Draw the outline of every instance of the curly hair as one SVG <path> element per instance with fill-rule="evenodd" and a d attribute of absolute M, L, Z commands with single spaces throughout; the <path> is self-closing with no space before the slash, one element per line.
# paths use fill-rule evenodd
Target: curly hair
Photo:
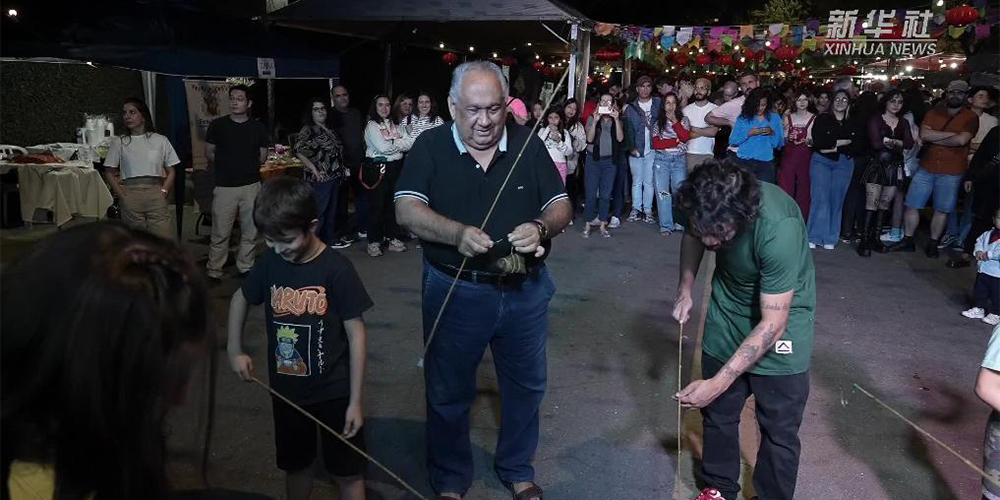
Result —
<path fill-rule="evenodd" d="M 742 106 L 740 115 L 745 119 L 750 120 L 758 113 L 758 108 L 761 100 L 766 99 L 767 103 L 765 115 L 772 109 L 775 100 L 770 90 L 765 87 L 758 87 L 749 92 Z"/>
<path fill-rule="evenodd" d="M 729 160 L 720 162 L 709 160 L 696 167 L 681 187 L 678 194 L 679 209 L 688 216 L 690 224 L 698 235 L 716 237 L 724 241 L 729 233 L 738 234 L 755 220 L 758 214 L 760 198 L 760 183 L 752 173 Z"/>

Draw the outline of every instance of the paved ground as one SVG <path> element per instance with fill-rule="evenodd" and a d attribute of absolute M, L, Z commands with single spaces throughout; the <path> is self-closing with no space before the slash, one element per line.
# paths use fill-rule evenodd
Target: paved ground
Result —
<path fill-rule="evenodd" d="M 971 392 L 976 371 L 989 334 L 989 326 L 961 317 L 974 276 L 971 270 L 956 272 L 918 254 L 858 258 L 848 247 L 816 252 L 818 306 L 811 394 L 801 434 L 803 449 L 796 499 L 978 499 L 976 476 L 966 466 L 851 387 L 858 383 L 978 464 L 983 430 L 988 411 Z M 608 240 L 579 238 L 578 227 L 559 237 L 549 264 L 559 289 L 551 305 L 552 328 L 549 343 L 549 389 L 542 407 L 542 439 L 536 460 L 538 479 L 549 499 L 669 499 L 675 494 L 676 406 L 671 398 L 677 383 L 677 326 L 669 317 L 677 278 L 678 237 L 659 237 L 651 226 L 629 223 Z M 345 252 L 354 262 L 377 306 L 366 318 L 370 332 L 369 369 L 365 400 L 367 449 L 381 461 L 429 497 L 424 468 L 423 379 L 416 363 L 421 351 L 419 279 L 421 255 L 417 250 L 370 260 L 358 244 Z M 239 382 L 220 358 L 209 476 L 214 486 L 283 497 L 282 476 L 274 467 L 270 398 L 257 386 Z M 496 382 L 488 353 L 479 372 L 480 396 L 472 414 L 476 473 L 469 499 L 509 499 L 492 472 L 492 454 L 499 420 Z M 171 432 L 172 470 L 179 486 L 198 486 L 196 467 L 201 447 L 197 423 L 205 414 L 200 391 L 195 391 L 189 404 L 176 414 Z M 678 498 L 692 498 L 699 428 L 698 414 L 687 413 Z M 412 499 L 384 473 L 373 468 L 369 472 L 370 499 Z M 245 339 L 260 366 L 264 366 L 263 310 L 252 310 Z M 5 231 L 2 235 L 4 262 L 46 229 Z M 231 279 L 215 290 L 214 311 L 221 339 L 229 297 L 238 284 Z M 698 372 L 696 327 L 685 332 L 685 381 Z M 336 498 L 331 488 L 320 482 L 315 498 Z M 749 421 L 743 447 L 752 448 L 756 437 Z M 190 245 L 193 251 L 204 253 L 205 246 Z"/>

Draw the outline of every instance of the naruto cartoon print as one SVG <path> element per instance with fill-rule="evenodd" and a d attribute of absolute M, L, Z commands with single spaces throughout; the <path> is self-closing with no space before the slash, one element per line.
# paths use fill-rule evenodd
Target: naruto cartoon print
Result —
<path fill-rule="evenodd" d="M 310 337 L 308 326 L 275 323 L 277 327 L 276 334 L 277 345 L 275 349 L 276 363 L 276 373 L 281 374 L 299 376 L 309 376 L 311 370 L 308 362 L 309 356 Z M 300 354 L 299 345 L 305 350 L 305 358 Z M 297 330 L 301 330 L 301 335 Z"/>

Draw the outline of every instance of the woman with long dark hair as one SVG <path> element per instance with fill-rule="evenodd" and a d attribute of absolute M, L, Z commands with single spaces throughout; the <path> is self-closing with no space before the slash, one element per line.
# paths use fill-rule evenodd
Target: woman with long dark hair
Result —
<path fill-rule="evenodd" d="M 339 137 L 328 125 L 329 107 L 325 99 L 317 97 L 310 100 L 303 117 L 303 127 L 299 133 L 295 146 L 297 157 L 305 164 L 304 179 L 312 185 L 316 194 L 319 223 L 317 235 L 326 245 L 334 245 L 336 234 L 335 226 L 338 201 L 338 195 L 345 171 L 344 156 L 344 147 Z"/>
<path fill-rule="evenodd" d="M 417 98 L 416 111 L 412 116 L 410 127 L 410 134 L 415 141 L 420 134 L 429 129 L 442 125 L 444 121 L 439 114 L 436 102 L 430 94 L 426 92 L 420 92 Z"/>
<path fill-rule="evenodd" d="M 586 170 L 584 219 L 586 220 L 582 234 L 584 238 L 589 237 L 593 222 L 596 218 L 601 236 L 606 238 L 611 236 L 609 230 L 610 204 L 615 181 L 617 167 L 615 163 L 624 149 L 622 143 L 625 137 L 621 114 L 611 94 L 600 95 L 598 105 L 586 126 L 587 140 L 589 147 Z"/>
<path fill-rule="evenodd" d="M 812 103 L 812 96 L 806 88 L 793 91 L 793 107 L 790 113 L 783 117 L 783 123 L 786 145 L 783 151 L 778 179 L 779 186 L 796 201 L 800 208 L 804 219 L 808 218 L 810 202 L 810 186 L 809 169 L 811 150 L 809 142 L 811 131 L 816 115 L 811 111 Z"/>
<path fill-rule="evenodd" d="M 580 170 L 586 167 L 581 163 L 582 159 L 580 153 L 587 147 L 586 129 L 580 117 L 580 105 L 574 97 L 565 101 L 563 108 L 563 117 L 565 121 L 564 125 L 571 138 L 572 148 L 570 154 L 566 155 L 567 171 L 567 180 L 566 185 L 568 194 L 574 207 L 574 213 L 584 191 L 583 174 Z"/>
<path fill-rule="evenodd" d="M 774 162 L 774 150 L 784 146 L 784 134 L 780 116 L 772 110 L 773 95 L 769 88 L 759 87 L 752 90 L 744 101 L 740 114 L 735 121 L 729 141 L 730 146 L 738 146 L 736 163 L 754 174 L 762 182 L 776 183 L 776 172 Z"/>
<path fill-rule="evenodd" d="M 822 89 L 815 94 L 815 102 L 816 114 L 818 115 L 826 113 L 830 110 L 830 106 L 832 102 L 832 94 L 830 90 Z"/>
<path fill-rule="evenodd" d="M 140 98 L 127 98 L 122 109 L 122 119 L 125 126 L 122 135 L 112 138 L 104 165 L 107 169 L 105 176 L 113 192 L 117 195 L 121 211 L 122 221 L 131 227 L 145 230 L 166 238 L 171 238 L 175 234 L 167 200 L 174 184 L 175 167 L 180 161 L 168 139 L 163 135 L 156 133 L 148 106 Z"/>
<path fill-rule="evenodd" d="M 868 138 L 874 153 L 862 178 L 865 185 L 865 207 L 864 224 L 857 250 L 858 255 L 868 257 L 872 248 L 882 250 L 878 234 L 883 222 L 886 211 L 890 210 L 897 188 L 904 180 L 903 152 L 914 145 L 909 123 L 904 117 L 904 96 L 898 88 L 884 93 L 880 103 L 881 113 L 871 117 L 868 128 Z"/>
<path fill-rule="evenodd" d="M 185 401 L 195 367 L 204 359 L 210 374 L 214 357 L 213 335 L 209 335 L 207 311 L 210 303 L 201 273 L 183 248 L 171 241 L 110 221 L 72 227 L 43 240 L 28 254 L 2 272 L 0 335 L 2 342 L 0 389 L 3 488 L 10 498 L 109 499 L 165 499 L 168 495 L 165 435 L 169 410 Z"/>
<path fill-rule="evenodd" d="M 813 153 L 810 166 L 810 211 L 807 224 L 810 248 L 822 247 L 831 250 L 835 248 L 841 226 L 842 209 L 853 171 L 853 161 L 849 153 L 855 134 L 855 129 L 849 121 L 850 95 L 846 90 L 839 90 L 834 93 L 830 112 L 819 114 L 813 126 Z"/>
<path fill-rule="evenodd" d="M 655 191 L 659 221 L 659 231 L 661 235 L 669 235 L 675 231 L 683 229 L 679 224 L 675 224 L 673 218 L 673 196 L 677 193 L 681 185 L 687 177 L 686 160 L 687 143 L 690 138 L 690 121 L 682 114 L 678 96 L 672 92 L 668 92 L 662 96 L 662 104 L 657 112 L 657 117 L 651 137 L 652 147 L 655 153 L 653 168 Z"/>
<path fill-rule="evenodd" d="M 404 126 L 398 125 L 390 119 L 391 112 L 389 96 L 383 94 L 375 97 L 372 101 L 368 114 L 368 121 L 364 134 L 366 146 L 366 164 L 361 167 L 362 186 L 369 190 L 370 216 L 367 251 L 370 256 L 375 257 L 381 256 L 383 243 L 387 243 L 388 250 L 395 252 L 407 251 L 406 245 L 398 239 L 399 228 L 396 222 L 393 198 L 396 183 L 401 172 L 403 155 L 413 146 L 413 140 Z"/>
<path fill-rule="evenodd" d="M 412 131 L 413 115 L 413 99 L 409 94 L 402 93 L 397 96 L 392 107 L 392 120 L 394 124 L 405 128 L 408 133 Z"/>

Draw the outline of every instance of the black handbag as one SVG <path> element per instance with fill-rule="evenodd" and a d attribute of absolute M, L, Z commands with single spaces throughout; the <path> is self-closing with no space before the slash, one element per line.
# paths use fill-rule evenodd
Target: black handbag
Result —
<path fill-rule="evenodd" d="M 383 157 L 375 158 L 366 157 L 362 162 L 358 174 L 359 180 L 362 187 L 367 190 L 373 190 L 380 184 L 385 175 L 387 163 Z"/>

